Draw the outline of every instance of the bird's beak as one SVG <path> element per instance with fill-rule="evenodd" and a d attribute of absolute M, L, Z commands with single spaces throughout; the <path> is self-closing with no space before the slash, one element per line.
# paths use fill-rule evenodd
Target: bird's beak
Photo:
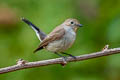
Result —
<path fill-rule="evenodd" d="M 80 27 L 84 27 L 83 26 L 82 24 L 76 24 L 76 26 Z"/>

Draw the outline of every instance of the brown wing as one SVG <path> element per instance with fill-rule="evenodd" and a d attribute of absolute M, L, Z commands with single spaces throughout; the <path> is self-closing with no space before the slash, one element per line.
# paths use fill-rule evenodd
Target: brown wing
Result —
<path fill-rule="evenodd" d="M 59 26 L 60 27 L 57 27 L 45 38 L 34 52 L 39 51 L 37 50 L 43 49 L 43 47 L 47 46 L 50 42 L 61 39 L 65 33 L 65 32 L 64 28 L 63 28 Z"/>

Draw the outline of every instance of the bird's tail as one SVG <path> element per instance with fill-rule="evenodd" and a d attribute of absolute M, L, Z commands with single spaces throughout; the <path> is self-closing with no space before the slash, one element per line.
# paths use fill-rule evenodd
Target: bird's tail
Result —
<path fill-rule="evenodd" d="M 28 20 L 24 18 L 21 18 L 22 22 L 23 21 L 31 27 L 35 32 L 39 40 L 42 41 L 46 36 L 47 35 L 38 28 L 38 27 L 33 24 L 31 24 L 33 23 Z"/>
<path fill-rule="evenodd" d="M 43 49 L 43 47 L 41 47 L 37 48 L 37 49 L 32 52 L 35 53 L 39 50 Z"/>

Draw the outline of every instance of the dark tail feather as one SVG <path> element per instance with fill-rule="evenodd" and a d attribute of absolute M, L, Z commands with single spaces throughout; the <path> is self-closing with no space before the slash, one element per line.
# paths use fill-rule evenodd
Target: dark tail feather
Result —
<path fill-rule="evenodd" d="M 27 24 L 35 31 L 37 36 L 40 41 L 42 41 L 46 36 L 47 35 L 36 26 L 33 24 L 31 24 L 33 23 L 28 20 L 24 18 L 21 18 L 21 20 L 25 22 Z"/>
<path fill-rule="evenodd" d="M 37 27 L 33 24 L 31 24 L 33 23 L 28 20 L 24 18 L 21 18 L 22 22 L 23 21 L 30 26 L 31 26 L 39 32 L 40 31 L 38 27 Z"/>
<path fill-rule="evenodd" d="M 35 53 L 40 50 L 44 48 L 42 47 L 41 47 L 37 48 L 37 49 L 32 52 Z"/>

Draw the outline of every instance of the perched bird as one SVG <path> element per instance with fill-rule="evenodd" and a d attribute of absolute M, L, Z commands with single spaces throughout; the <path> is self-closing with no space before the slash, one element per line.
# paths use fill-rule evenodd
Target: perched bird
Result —
<path fill-rule="evenodd" d="M 76 38 L 76 33 L 79 27 L 82 27 L 82 23 L 81 25 L 80 23 L 77 19 L 73 19 L 71 18 L 66 20 L 61 24 L 55 28 L 52 32 L 47 35 L 34 25 L 29 21 L 27 19 L 23 18 L 22 17 L 22 21 L 23 21 L 29 25 L 31 26 L 38 36 L 38 37 L 41 42 L 37 49 L 34 51 L 34 53 L 37 52 L 37 51 L 45 48 L 46 49 L 49 51 L 54 53 L 61 57 L 63 57 L 64 61 L 66 61 L 66 57 L 62 55 L 63 54 L 69 55 L 70 56 L 74 58 L 76 57 L 72 55 L 64 52 L 66 50 L 71 47 L 74 42 Z M 62 54 L 60 54 L 61 52 Z"/>

